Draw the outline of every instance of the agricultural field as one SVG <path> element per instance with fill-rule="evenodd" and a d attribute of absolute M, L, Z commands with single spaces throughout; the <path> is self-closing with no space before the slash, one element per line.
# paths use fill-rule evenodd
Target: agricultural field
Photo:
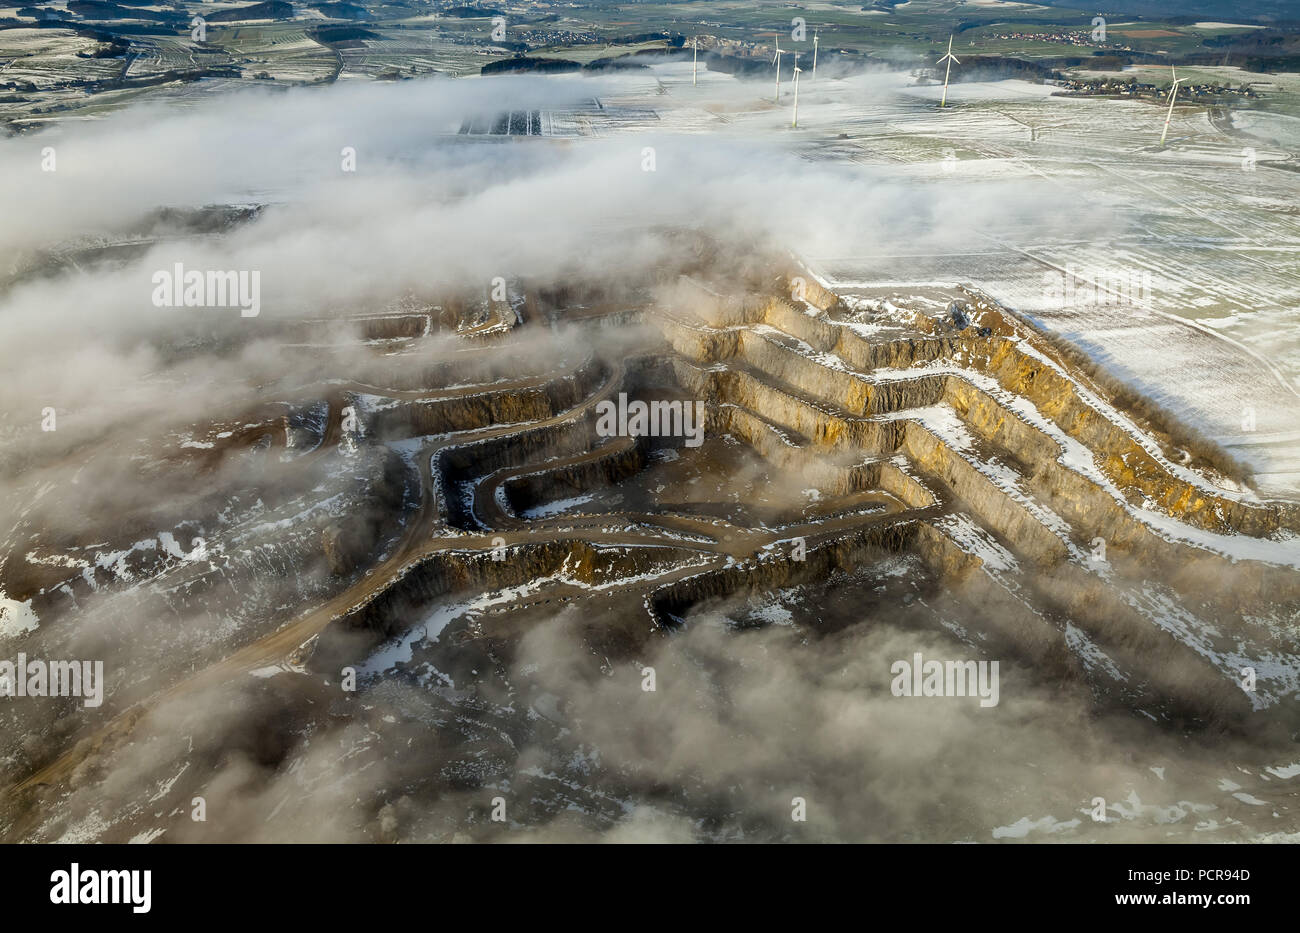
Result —
<path fill-rule="evenodd" d="M 834 252 L 802 251 L 836 289 L 872 282 L 969 282 L 1089 350 L 1121 378 L 1157 398 L 1258 467 L 1260 481 L 1276 493 L 1300 493 L 1300 406 L 1300 339 L 1287 321 L 1300 301 L 1300 225 L 1297 150 L 1276 134 L 1248 132 L 1255 110 L 1240 111 L 1243 127 L 1192 104 L 1175 108 L 1167 148 L 1158 147 L 1164 109 L 1149 102 L 1092 100 L 1052 96 L 1051 89 L 1017 82 L 955 85 L 947 110 L 937 109 L 938 88 L 913 86 L 903 75 L 806 81 L 801 89 L 798 131 L 790 131 L 790 86 L 779 108 L 762 99 L 764 85 L 713 76 L 692 88 L 690 62 L 658 66 L 652 76 L 610 78 L 603 119 L 588 123 L 594 136 L 705 132 L 724 138 L 769 134 L 801 157 L 819 163 L 886 167 L 907 184 L 955 186 L 982 200 L 991 188 L 1027 183 L 1104 215 L 1126 232 L 1091 244 L 1085 230 L 1020 225 L 1010 216 L 964 243 L 910 244 L 902 237 L 882 251 L 878 229 L 836 238 Z M 1086 308 L 1061 308 L 1063 277 L 1096 283 L 1119 273 L 1141 284 L 1130 293 L 1088 301 Z"/>

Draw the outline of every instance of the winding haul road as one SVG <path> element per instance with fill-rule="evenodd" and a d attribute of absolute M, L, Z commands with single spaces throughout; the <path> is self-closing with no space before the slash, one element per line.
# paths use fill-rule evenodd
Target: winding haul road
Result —
<path fill-rule="evenodd" d="M 480 532 L 451 529 L 437 508 L 432 465 L 441 453 L 517 434 L 564 427 L 586 431 L 583 421 L 593 415 L 596 403 L 616 396 L 627 376 L 625 361 L 611 362 L 597 388 L 573 406 L 550 417 L 518 424 L 501 424 L 425 437 L 414 457 L 418 472 L 419 499 L 384 557 L 347 588 L 269 634 L 121 712 L 73 748 L 10 787 L 7 796 L 67 780 L 86 752 L 126 737 L 144 714 L 180 697 L 195 694 L 256 670 L 289 661 L 332 622 L 357 610 L 394 583 L 406 570 L 431 555 L 446 550 L 489 552 L 503 541 L 511 547 L 564 539 L 605 547 L 653 545 L 701 555 L 705 560 L 671 568 L 620 586 L 651 588 L 753 556 L 762 549 L 797 536 L 810 540 L 834 536 L 894 518 L 906 507 L 888 493 L 855 494 L 849 505 L 873 504 L 883 510 L 772 529 L 744 528 L 722 519 L 664 512 L 621 512 L 592 515 L 564 515 L 551 520 L 523 520 L 500 509 L 498 487 L 516 476 L 579 465 L 634 446 L 632 438 L 615 438 L 577 454 L 499 470 L 474 480 L 474 518 L 485 526 Z M 582 366 L 574 370 L 448 390 L 392 390 L 358 382 L 335 383 L 318 393 L 304 392 L 299 400 L 328 398 L 329 411 L 320 445 L 303 457 L 318 458 L 337 448 L 343 438 L 342 413 L 349 392 L 376 394 L 394 400 L 423 401 L 452 400 L 485 393 L 505 393 L 538 388 L 576 374 Z M 270 432 L 276 447 L 287 444 L 287 430 L 276 431 L 276 424 L 260 424 L 241 430 L 227 440 L 226 449 L 248 446 Z M 564 587 L 558 584 L 552 597 L 564 602 Z"/>

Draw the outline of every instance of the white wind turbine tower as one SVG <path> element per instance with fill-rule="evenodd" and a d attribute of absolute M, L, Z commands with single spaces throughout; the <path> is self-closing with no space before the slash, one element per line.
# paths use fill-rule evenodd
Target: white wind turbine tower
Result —
<path fill-rule="evenodd" d="M 783 54 L 779 47 L 779 32 L 776 38 L 776 51 L 773 59 L 776 70 L 776 74 L 774 102 L 779 102 L 780 70 L 780 57 Z"/>
<path fill-rule="evenodd" d="M 693 73 L 692 78 L 693 87 L 697 85 L 698 44 L 698 34 L 694 39 Z"/>
<path fill-rule="evenodd" d="M 946 95 L 948 87 L 951 68 L 952 63 L 956 63 L 960 64 L 959 60 L 953 55 L 952 50 L 953 37 L 950 34 L 950 40 L 947 54 L 937 62 L 940 63 L 948 62 L 945 77 L 945 81 L 940 107 L 946 106 Z"/>
<path fill-rule="evenodd" d="M 813 64 L 811 77 L 814 81 L 817 67 L 818 47 L 818 34 L 815 29 L 814 40 L 814 51 Z"/>
<path fill-rule="evenodd" d="M 1170 89 L 1169 108 L 1162 133 L 1160 145 L 1164 146 L 1173 111 L 1176 96 L 1179 84 L 1186 79 L 1178 79 L 1175 70 L 1171 65 L 1171 74 L 1173 77 L 1173 82 Z"/>
<path fill-rule="evenodd" d="M 797 128 L 798 96 L 799 76 L 802 70 L 797 64 L 798 54 L 796 53 L 794 59 L 794 65 L 793 69 L 794 79 L 794 96 L 793 107 L 792 128 Z"/>

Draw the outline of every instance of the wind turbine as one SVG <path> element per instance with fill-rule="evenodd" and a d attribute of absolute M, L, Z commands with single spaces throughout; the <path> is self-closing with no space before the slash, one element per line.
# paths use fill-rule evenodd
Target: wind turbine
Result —
<path fill-rule="evenodd" d="M 1163 130 L 1160 144 L 1162 148 L 1164 146 L 1174 106 L 1178 86 L 1184 79 L 1177 79 L 1175 69 L 1171 65 L 1171 73 L 1173 80 L 1170 90 L 1169 108 Z"/>
<path fill-rule="evenodd" d="M 816 69 L 817 67 L 818 43 L 818 35 L 815 29 L 814 40 L 814 52 L 812 72 L 811 78 L 815 80 Z"/>
<path fill-rule="evenodd" d="M 797 128 L 798 97 L 799 77 L 802 70 L 797 64 L 798 54 L 795 53 L 793 70 L 794 78 L 794 96 L 793 107 L 792 128 Z"/>
<path fill-rule="evenodd" d="M 693 86 L 697 86 L 698 44 L 698 34 L 694 38 L 693 74 L 692 79 Z"/>
<path fill-rule="evenodd" d="M 780 57 L 783 54 L 779 47 L 779 32 L 776 37 L 776 51 L 773 59 L 776 71 L 774 102 L 779 102 L 780 70 Z"/>
<path fill-rule="evenodd" d="M 950 40 L 947 54 L 936 63 L 939 64 L 947 62 L 944 87 L 940 107 L 946 106 L 946 94 L 948 87 L 952 62 L 960 64 L 959 60 L 952 54 L 952 48 L 953 38 L 950 34 Z"/>

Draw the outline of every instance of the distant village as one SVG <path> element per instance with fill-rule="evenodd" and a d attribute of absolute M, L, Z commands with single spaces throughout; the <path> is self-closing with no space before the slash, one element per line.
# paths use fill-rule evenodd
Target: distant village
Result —
<path fill-rule="evenodd" d="M 1061 89 L 1058 93 L 1062 96 L 1089 96 L 1168 99 L 1169 86 L 1136 82 L 1136 78 L 1123 79 L 1108 77 L 1089 80 L 1067 79 L 1056 82 Z M 1228 97 L 1247 99 L 1256 99 L 1260 96 L 1252 88 L 1251 84 L 1244 83 L 1236 87 L 1209 83 L 1196 84 L 1184 83 L 1179 88 L 1179 98 L 1204 99 L 1216 99 Z"/>
<path fill-rule="evenodd" d="M 1047 42 L 1120 51 L 1133 51 L 1130 47 L 1121 43 L 1096 42 L 1089 31 L 1063 29 L 1055 32 L 1044 32 L 1038 31 L 1028 32 L 1014 31 L 996 34 L 989 37 L 995 40 L 1008 40 L 1038 42 Z"/>

